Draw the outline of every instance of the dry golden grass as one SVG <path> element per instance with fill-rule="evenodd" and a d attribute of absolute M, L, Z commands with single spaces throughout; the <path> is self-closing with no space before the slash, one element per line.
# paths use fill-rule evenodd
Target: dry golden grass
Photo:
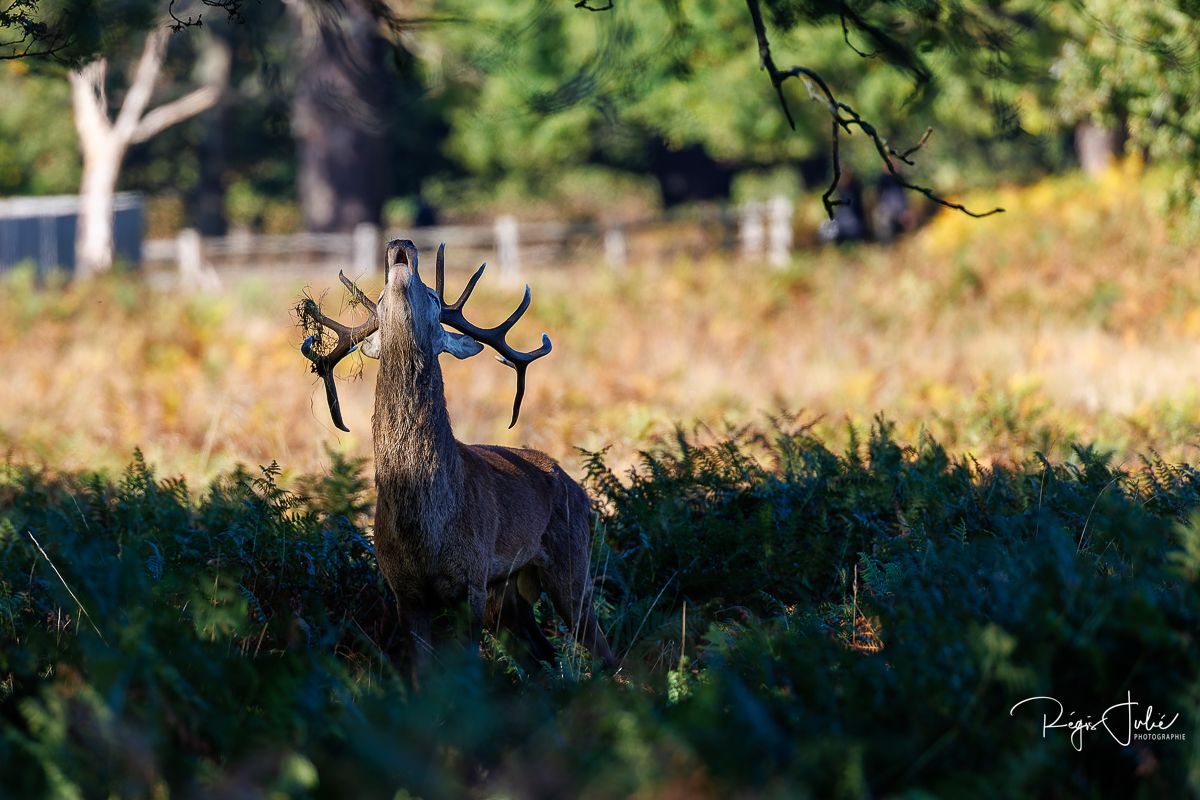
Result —
<path fill-rule="evenodd" d="M 521 423 L 506 430 L 513 387 L 511 371 L 482 356 L 465 363 L 444 361 L 452 419 L 460 439 L 537 446 L 577 468 L 574 448 L 610 448 L 615 463 L 626 462 L 677 423 L 714 428 L 752 423 L 781 410 L 800 411 L 836 440 L 849 420 L 862 426 L 883 411 L 910 441 L 925 429 L 952 449 L 985 459 L 1027 459 L 1036 448 L 1062 456 L 1071 440 L 1093 441 L 1117 451 L 1119 461 L 1153 448 L 1172 460 L 1193 460 L 1200 421 L 1200 254 L 1172 237 L 1152 184 L 1130 165 L 1095 183 L 1075 176 L 1003 194 L 1009 214 L 981 221 L 946 214 L 901 246 L 804 253 L 785 271 L 713 258 L 703 263 L 645 264 L 615 275 L 596 263 L 532 274 L 534 306 L 511 338 L 517 346 L 533 346 L 541 329 L 551 332 L 556 351 L 532 367 Z M 305 279 L 244 278 L 214 297 L 150 290 L 131 278 L 36 291 L 20 276 L 9 279 L 0 301 L 0 359 L 5 366 L 0 445 L 12 458 L 66 467 L 122 465 L 136 446 L 165 471 L 203 479 L 234 464 L 278 461 L 291 473 L 321 470 L 329 448 L 369 456 L 375 365 L 351 356 L 341 370 L 362 377 L 340 383 L 349 435 L 332 428 L 321 389 L 297 351 L 300 334 L 289 312 L 306 285 Z M 470 304 L 473 320 L 501 320 L 520 297 L 488 275 Z M 327 288 L 326 311 L 350 317 L 334 274 L 308 278 L 316 294 Z M 465 279 L 467 266 L 449 252 L 451 292 Z"/>

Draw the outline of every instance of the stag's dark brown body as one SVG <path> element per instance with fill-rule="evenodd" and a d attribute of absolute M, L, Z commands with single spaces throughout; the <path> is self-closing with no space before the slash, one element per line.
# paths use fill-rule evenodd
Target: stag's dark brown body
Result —
<path fill-rule="evenodd" d="M 377 492 L 374 539 L 379 565 L 396 596 L 414 661 L 420 664 L 429 648 L 431 616 L 441 609 L 466 600 L 470 611 L 473 641 L 479 637 L 491 589 L 495 620 L 526 640 L 534 657 L 547 660 L 554 652 L 534 621 L 530 602 L 544 589 L 559 613 L 583 643 L 610 668 L 616 664 L 593 611 L 590 568 L 590 509 L 587 494 L 553 459 L 536 450 L 462 444 L 455 439 L 446 407 L 439 357 L 446 303 L 421 282 L 416 267 L 416 248 L 409 242 L 392 242 L 388 249 L 388 279 L 377 310 L 379 370 L 373 423 Z M 505 347 L 500 351 L 515 360 L 525 355 Z M 359 341 L 372 331 L 359 328 Z M 437 299 L 436 308 L 427 304 L 430 295 Z"/>

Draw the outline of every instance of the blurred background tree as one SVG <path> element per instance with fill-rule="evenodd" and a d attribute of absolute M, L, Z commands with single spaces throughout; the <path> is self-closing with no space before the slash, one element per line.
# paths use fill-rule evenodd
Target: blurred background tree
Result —
<path fill-rule="evenodd" d="M 829 168 L 829 116 L 821 103 L 805 103 L 799 81 L 787 85 L 798 129 L 792 134 L 768 79 L 760 72 L 754 33 L 746 7 L 740 4 L 619 3 L 603 14 L 580 14 L 571 5 L 536 2 L 483 4 L 460 0 L 453 11 L 473 24 L 449 27 L 444 36 L 429 39 L 424 59 L 461 88 L 467 100 L 452 108 L 449 151 L 479 194 L 490 186 L 529 191 L 529 181 L 542 195 L 587 166 L 652 177 L 666 204 L 728 196 L 735 175 L 790 170 L 811 185 L 827 180 Z M 930 165 L 944 165 L 934 179 L 958 188 L 998 177 L 972 175 L 983 160 L 1009 180 L 1052 167 L 1054 150 L 996 145 L 1020 137 L 1022 120 L 1013 116 L 1014 96 L 1048 70 L 1055 37 L 1035 15 L 995 14 L 986 3 L 916 9 L 908 4 L 766 3 L 775 61 L 781 65 L 802 64 L 822 75 L 834 91 L 904 149 L 919 141 L 927 124 L 938 127 Z M 847 162 L 863 171 L 879 169 L 876 153 L 866 143 L 843 154 Z"/>
<path fill-rule="evenodd" d="M 108 96 L 111 85 L 107 57 L 101 56 L 69 72 L 74 119 L 83 160 L 76 242 L 76 269 L 83 276 L 112 267 L 114 254 L 113 221 L 114 201 L 120 170 L 129 147 L 150 140 L 161 132 L 214 106 L 222 93 L 228 76 L 229 58 L 219 50 L 208 50 L 216 61 L 204 65 L 205 84 L 171 100 L 152 105 L 163 69 L 170 32 L 165 27 L 152 27 L 145 36 L 140 55 L 129 63 L 127 84 L 119 103 L 110 115 Z"/>
<path fill-rule="evenodd" d="M 1150 159 L 1178 164 L 1182 169 L 1175 175 L 1174 201 L 1189 208 L 1191 218 L 1200 218 L 1200 104 L 1200 4 L 1189 0 L 1147 1 L 1143 0 L 1085 0 L 1055 15 L 1065 40 L 1052 65 L 1060 123 L 1077 127 L 1077 149 L 1085 166 L 1100 167 L 1121 150 L 1137 152 Z"/>
<path fill-rule="evenodd" d="M 465 218 L 516 208 L 523 216 L 628 219 L 668 206 L 754 194 L 760 186 L 808 187 L 815 197 L 830 177 L 830 121 L 823 103 L 809 102 L 798 80 L 785 85 L 797 128 L 791 132 L 770 81 L 760 68 L 749 10 L 741 3 L 620 2 L 597 14 L 564 0 L 422 0 L 195 5 L 176 18 L 204 20 L 175 34 L 168 75 L 198 79 L 224 50 L 232 64 L 228 91 L 216 107 L 131 153 L 120 186 L 149 192 L 157 233 L 187 224 L 213 235 L 233 226 L 278 232 L 299 228 L 346 231 L 359 222 L 426 223 L 437 215 Z M 1187 0 L 1050 2 L 765 0 L 762 7 L 776 63 L 809 67 L 901 152 L 935 131 L 903 176 L 944 193 L 1025 180 L 1075 167 L 1099 165 L 1127 151 L 1179 165 L 1175 198 L 1200 215 L 1195 192 L 1200 121 L 1190 99 L 1200 96 L 1197 5 Z M 8 62 L 0 132 L 16 144 L 0 155 L 0 186 L 7 192 L 64 191 L 78 163 L 58 133 L 30 137 L 28 130 L 53 130 L 66 102 L 60 91 L 41 92 L 47 74 L 119 46 L 165 11 L 157 0 L 90 2 L 29 0 L 21 20 L 0 19 L 17 37 L 39 13 L 71 43 L 48 58 Z M 883 168 L 868 138 L 842 136 L 840 159 L 862 176 Z"/>
<path fill-rule="evenodd" d="M 388 111 L 398 76 L 389 68 L 389 47 L 366 3 L 348 0 L 340 4 L 295 3 L 288 6 L 298 35 L 295 57 L 298 68 L 293 103 L 292 121 L 297 143 L 299 189 L 305 227 L 315 231 L 346 230 L 361 222 L 378 222 L 386 195 L 390 156 Z"/>

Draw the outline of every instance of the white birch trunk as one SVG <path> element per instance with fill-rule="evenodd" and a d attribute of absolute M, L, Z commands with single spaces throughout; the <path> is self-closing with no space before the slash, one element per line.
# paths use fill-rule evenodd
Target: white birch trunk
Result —
<path fill-rule="evenodd" d="M 99 141 L 84 150 L 84 162 L 76 234 L 76 274 L 80 277 L 87 277 L 112 268 L 114 253 L 114 203 L 119 169 L 125 152 L 108 136 L 101 147 Z"/>
<path fill-rule="evenodd" d="M 97 59 L 70 74 L 74 115 L 83 161 L 83 170 L 76 234 L 76 275 L 85 278 L 112 268 L 114 257 L 114 204 L 120 170 L 128 146 L 147 140 L 164 129 L 203 111 L 216 103 L 228 74 L 228 67 L 214 79 L 220 82 L 207 85 L 169 103 L 147 110 L 164 58 L 169 32 L 163 28 L 149 33 L 123 103 L 114 121 L 109 114 L 105 85 L 107 74 L 106 59 Z"/>

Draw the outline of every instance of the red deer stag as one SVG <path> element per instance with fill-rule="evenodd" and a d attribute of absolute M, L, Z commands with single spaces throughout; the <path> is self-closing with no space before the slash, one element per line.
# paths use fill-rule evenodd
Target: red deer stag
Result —
<path fill-rule="evenodd" d="M 517 387 L 510 427 L 516 423 L 524 391 L 526 366 L 552 349 L 545 333 L 541 347 L 528 353 L 515 350 L 504 339 L 531 302 L 528 285 L 522 303 L 502 324 L 483 329 L 466 320 L 462 309 L 487 265 L 476 270 L 457 302 L 447 304 L 444 293 L 444 245 L 437 251 L 436 291 L 424 285 L 418 272 L 418 250 L 410 240 L 396 240 L 387 246 L 385 286 L 376 305 L 342 274 L 338 276 L 368 313 L 367 321 L 353 328 L 324 316 L 312 299 L 304 301 L 303 317 L 336 334 L 336 344 L 323 355 L 317 352 L 321 333 L 308 337 L 300 348 L 324 383 L 333 422 L 345 431 L 332 372 L 338 362 L 357 347 L 379 361 L 373 424 L 377 496 L 374 537 L 379 566 L 396 596 L 413 664 L 425 662 L 432 613 L 464 599 L 469 603 L 472 643 L 479 641 L 490 589 L 500 592 L 501 621 L 527 642 L 534 657 L 549 661 L 554 652 L 534 620 L 531 604 L 545 589 L 556 610 L 590 651 L 610 669 L 616 664 L 593 610 L 590 568 L 590 502 L 585 492 L 553 459 L 536 450 L 465 444 L 455 440 L 446 406 L 439 355 L 445 351 L 461 359 L 477 355 L 486 343 L 499 353 L 498 360 L 517 371 Z"/>

